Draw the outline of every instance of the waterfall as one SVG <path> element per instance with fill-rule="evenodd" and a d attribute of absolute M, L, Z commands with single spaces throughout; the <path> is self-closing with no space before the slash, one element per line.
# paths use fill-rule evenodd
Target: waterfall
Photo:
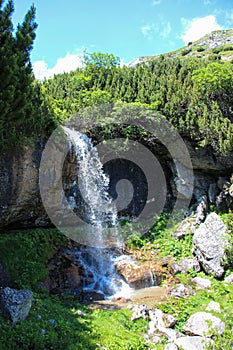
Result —
<path fill-rule="evenodd" d="M 80 193 L 85 202 L 87 210 L 86 217 L 89 223 L 100 228 L 100 229 L 104 227 L 106 223 L 116 227 L 117 217 L 117 211 L 110 198 L 108 192 L 109 179 L 103 171 L 103 166 L 100 160 L 96 149 L 89 138 L 85 135 L 73 129 L 63 127 L 68 137 L 71 152 L 73 148 L 78 161 L 78 172 L 77 176 L 78 180 L 78 186 L 81 193 Z"/>
<path fill-rule="evenodd" d="M 73 185 L 75 189 L 69 194 L 67 199 L 70 206 L 75 211 L 78 207 L 82 207 L 81 214 L 83 219 L 88 223 L 87 228 L 87 240 L 90 244 L 75 252 L 76 260 L 84 268 L 83 286 L 84 290 L 89 290 L 101 292 L 107 297 L 121 293 L 124 295 L 129 295 L 130 288 L 115 271 L 115 263 L 119 255 L 117 249 L 103 248 L 105 241 L 108 227 L 115 231 L 115 235 L 117 244 L 115 248 L 119 248 L 121 242 L 117 240 L 117 210 L 112 201 L 108 193 L 109 179 L 103 170 L 103 166 L 100 160 L 97 150 L 87 136 L 73 129 L 63 127 L 64 131 L 68 138 L 70 153 L 74 152 L 77 162 L 77 175 Z M 100 243 L 93 248 L 92 242 L 93 238 Z"/>

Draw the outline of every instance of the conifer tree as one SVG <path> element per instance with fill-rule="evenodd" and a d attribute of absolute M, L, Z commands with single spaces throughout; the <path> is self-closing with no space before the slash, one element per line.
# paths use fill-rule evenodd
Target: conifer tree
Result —
<path fill-rule="evenodd" d="M 25 16 L 23 23 L 18 25 L 15 35 L 13 32 L 12 16 L 14 9 L 13 1 L 9 0 L 5 6 L 3 6 L 3 0 L 0 0 L 0 144 L 12 143 L 14 138 L 16 142 L 20 135 L 25 134 L 31 130 L 33 126 L 33 122 L 32 118 L 34 118 L 32 97 L 33 97 L 33 78 L 30 60 L 30 54 L 35 36 L 35 30 L 37 26 L 35 22 L 35 9 L 33 5 Z"/>

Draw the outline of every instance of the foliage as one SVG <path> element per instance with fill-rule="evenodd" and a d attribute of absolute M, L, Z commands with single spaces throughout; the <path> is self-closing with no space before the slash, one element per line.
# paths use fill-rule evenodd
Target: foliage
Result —
<path fill-rule="evenodd" d="M 94 334 L 98 334 L 100 338 L 99 343 L 99 347 L 104 349 L 113 350 L 119 350 L 123 349 L 128 350 L 132 350 L 136 349 L 141 350 L 148 348 L 145 343 L 144 339 L 142 338 L 141 334 L 146 332 L 147 324 L 147 320 L 140 319 L 134 322 L 130 321 L 131 312 L 127 309 L 122 310 L 116 310 L 112 312 L 108 310 L 95 310 L 93 314 L 93 320 Z"/>
<path fill-rule="evenodd" d="M 158 111 L 175 126 L 182 135 L 192 139 L 201 147 L 210 145 L 216 153 L 224 154 L 230 152 L 233 148 L 232 101 L 232 67 L 229 63 L 216 61 L 214 57 L 199 59 L 195 57 L 179 57 L 167 59 L 162 56 L 149 61 L 145 64 L 140 64 L 135 68 L 123 66 L 119 68 L 118 59 L 111 55 L 97 53 L 89 56 L 85 67 L 70 73 L 61 74 L 41 84 L 45 92 L 44 95 L 50 108 L 50 114 L 55 122 L 60 122 L 84 108 L 90 106 L 114 102 L 116 107 L 113 108 L 111 118 L 118 120 L 119 114 L 114 111 L 119 108 L 119 101 L 130 104 L 132 109 L 134 104 L 138 104 L 146 107 L 151 111 Z M 107 121 L 103 115 L 102 122 Z M 125 106 L 121 111 L 121 117 L 124 110 Z"/>
<path fill-rule="evenodd" d="M 225 214 L 226 220 L 225 218 L 227 228 L 229 232 L 230 237 L 230 241 L 228 246 L 226 248 L 226 265 L 230 271 L 233 271 L 233 212 L 231 211 L 228 212 L 230 213 Z"/>
<path fill-rule="evenodd" d="M 35 36 L 35 30 L 37 26 L 35 22 L 35 10 L 34 6 L 28 11 L 22 24 L 19 24 L 14 35 L 14 30 L 12 22 L 12 14 L 14 10 L 13 1 L 9 0 L 3 9 L 3 1 L 0 2 L 0 82 L 0 146 L 5 148 L 15 146 L 20 140 L 26 136 L 30 136 L 32 132 L 35 132 L 38 126 L 35 116 L 35 98 L 33 86 L 33 78 L 30 60 L 30 54 Z"/>
<path fill-rule="evenodd" d="M 55 251 L 53 247 L 54 246 L 64 243 L 66 241 L 66 237 L 61 234 L 57 229 L 35 229 L 2 234 L 0 236 L 0 260 L 6 270 L 9 274 L 15 286 L 19 288 L 28 288 L 37 289 L 38 282 L 44 279 L 47 275 L 46 262 L 53 256 Z"/>
<path fill-rule="evenodd" d="M 92 350 L 97 349 L 96 340 L 90 326 L 90 320 L 91 316 L 89 311 L 77 304 L 72 307 L 72 305 L 65 305 L 57 299 L 46 296 L 34 294 L 34 300 L 29 315 L 25 321 L 20 321 L 12 328 L 10 322 L 0 317 L 1 332 L 0 337 L 0 348 L 3 350 L 12 350 L 19 349 L 26 350 L 30 349 L 39 350 L 47 350 L 51 349 L 62 350 L 64 349 L 69 350 Z M 80 309 L 86 312 L 86 316 L 84 319 L 76 314 Z"/>

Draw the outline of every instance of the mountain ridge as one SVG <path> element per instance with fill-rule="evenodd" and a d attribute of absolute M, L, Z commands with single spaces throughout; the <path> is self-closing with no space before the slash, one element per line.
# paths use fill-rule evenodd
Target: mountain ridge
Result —
<path fill-rule="evenodd" d="M 217 30 L 213 31 L 199 39 L 193 42 L 189 42 L 188 45 L 182 47 L 174 51 L 169 52 L 152 56 L 142 56 L 135 59 L 128 64 L 129 67 L 135 67 L 139 64 L 145 63 L 149 61 L 157 58 L 163 56 L 166 58 L 174 58 L 178 56 L 194 56 L 200 58 L 206 57 L 212 54 L 216 55 L 219 55 L 219 59 L 227 61 L 233 61 L 233 29 L 229 29 L 225 30 Z"/>

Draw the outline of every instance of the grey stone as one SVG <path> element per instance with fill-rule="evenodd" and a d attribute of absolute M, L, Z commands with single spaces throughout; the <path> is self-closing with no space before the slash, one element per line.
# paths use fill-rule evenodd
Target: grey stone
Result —
<path fill-rule="evenodd" d="M 231 184 L 229 190 L 229 194 L 232 198 L 233 196 L 233 184 Z"/>
<path fill-rule="evenodd" d="M 213 341 L 204 337 L 196 336 L 184 336 L 186 337 L 181 337 L 175 340 L 175 344 L 177 345 L 179 349 L 188 350 L 204 350 L 209 344 L 213 343 Z"/>
<path fill-rule="evenodd" d="M 231 274 L 224 279 L 225 282 L 229 283 L 233 283 L 233 273 Z"/>
<path fill-rule="evenodd" d="M 200 224 L 201 223 L 205 220 L 207 209 L 207 203 L 208 205 L 207 197 L 208 196 L 204 195 L 200 197 L 197 203 L 196 210 L 195 209 L 196 224 Z"/>
<path fill-rule="evenodd" d="M 226 233 L 226 227 L 220 217 L 215 213 L 210 213 L 207 217 L 204 223 L 201 224 L 194 234 L 193 241 L 194 246 L 193 249 L 193 253 L 197 258 L 205 272 L 217 278 L 221 278 L 224 273 L 224 269 L 221 265 L 221 261 L 225 256 L 225 252 L 224 250 L 227 243 L 224 237 Z"/>
<path fill-rule="evenodd" d="M 132 312 L 133 312 L 131 317 L 131 321 L 133 321 L 140 318 L 144 318 L 145 319 L 149 317 L 149 310 L 147 306 L 145 305 L 135 305 L 134 307 L 133 305 Z"/>
<path fill-rule="evenodd" d="M 191 295 L 195 295 L 195 291 L 185 286 L 185 285 L 181 283 L 175 286 L 175 287 L 171 289 L 170 294 L 173 298 L 174 297 L 178 299 L 181 298 L 185 298 L 190 296 Z"/>
<path fill-rule="evenodd" d="M 155 328 L 169 328 L 175 325 L 175 324 L 177 320 L 173 315 L 164 313 L 159 309 L 155 308 L 152 312 L 152 310 L 149 310 L 149 318 L 154 325 Z M 151 325 L 152 327 L 152 324 Z"/>
<path fill-rule="evenodd" d="M 233 188 L 230 182 L 228 181 L 226 181 L 223 186 L 223 188 L 219 195 L 216 198 L 215 205 L 216 203 L 216 208 L 220 213 L 220 211 L 224 212 L 228 212 L 228 210 L 233 208 L 233 196 L 232 198 L 233 191 L 232 193 Z"/>
<path fill-rule="evenodd" d="M 183 328 L 185 332 L 192 335 L 196 335 L 208 337 L 211 337 L 215 331 L 220 335 L 221 335 L 225 328 L 225 324 L 221 320 L 221 319 L 217 317 L 212 315 L 211 313 L 203 312 L 198 312 L 194 314 L 190 316 L 190 317 L 186 323 Z"/>
<path fill-rule="evenodd" d="M 172 236 L 178 239 L 179 239 L 187 235 L 194 234 L 194 232 L 196 228 L 196 218 L 194 217 L 188 217 L 183 220 L 176 231 L 172 233 Z"/>
<path fill-rule="evenodd" d="M 180 263 L 175 262 L 175 261 L 170 263 L 168 266 L 169 272 L 175 275 L 179 273 L 186 273 L 190 270 L 192 270 L 196 272 L 199 272 L 200 270 L 200 265 L 196 258 L 185 258 L 181 259 Z"/>
<path fill-rule="evenodd" d="M 179 263 L 178 265 L 178 263 L 174 261 L 172 262 L 168 265 L 168 269 L 171 274 L 174 275 L 175 275 L 182 272 L 182 268 L 181 267 Z"/>
<path fill-rule="evenodd" d="M 174 341 L 178 338 L 182 337 L 183 335 L 183 334 L 175 329 L 167 328 L 160 328 L 159 330 L 160 334 L 164 336 L 170 341 Z"/>
<path fill-rule="evenodd" d="M 211 286 L 211 281 L 209 279 L 200 277 L 196 277 L 191 280 L 197 285 L 195 286 L 199 289 L 209 289 Z"/>
<path fill-rule="evenodd" d="M 30 290 L 17 290 L 7 287 L 0 292 L 0 306 L 2 311 L 4 315 L 8 317 L 12 320 L 13 324 L 21 320 L 23 320 L 27 317 L 31 307 L 33 294 Z"/>
<path fill-rule="evenodd" d="M 180 263 L 182 271 L 182 272 L 186 273 L 190 270 L 192 270 L 196 272 L 199 272 L 200 270 L 200 265 L 196 258 L 184 258 L 182 259 L 181 259 Z"/>
<path fill-rule="evenodd" d="M 206 311 L 214 311 L 220 313 L 221 311 L 220 305 L 219 303 L 214 301 L 210 301 L 210 302 L 206 308 Z"/>

